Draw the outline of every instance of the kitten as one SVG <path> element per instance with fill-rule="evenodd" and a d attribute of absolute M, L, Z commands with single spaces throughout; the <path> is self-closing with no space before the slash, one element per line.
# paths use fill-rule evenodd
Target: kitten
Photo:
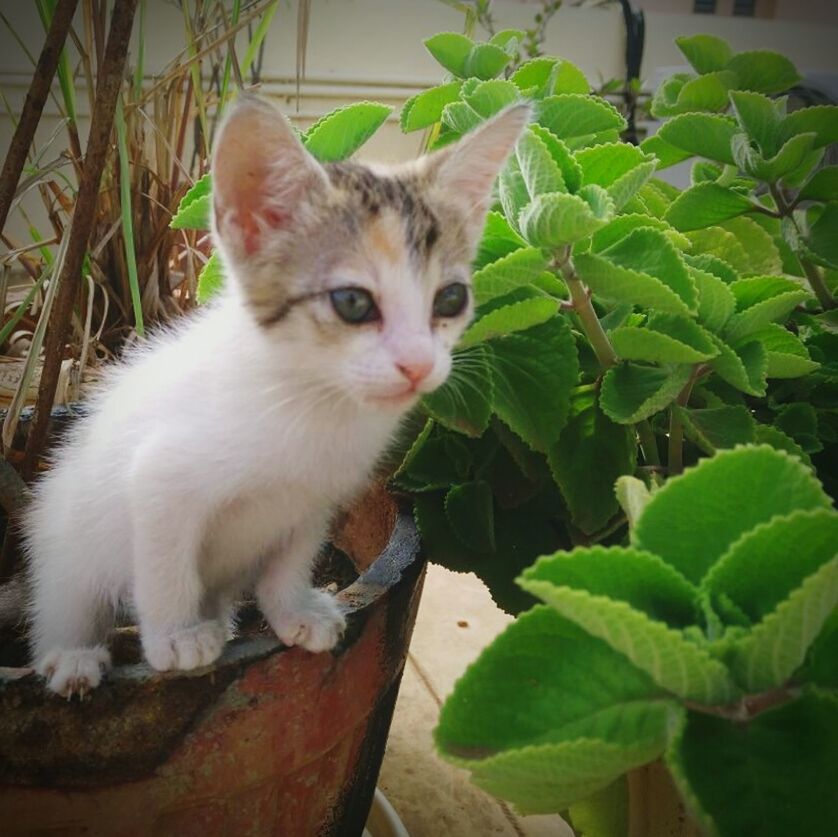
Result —
<path fill-rule="evenodd" d="M 128 606 L 136 612 L 145 658 L 155 670 L 191 669 L 211 663 L 222 653 L 233 600 L 249 585 L 281 642 L 317 652 L 333 648 L 344 628 L 344 617 L 332 596 L 311 587 L 311 572 L 335 510 L 362 489 L 406 412 L 448 377 L 452 349 L 471 317 L 470 268 L 490 201 L 493 182 L 530 115 L 527 105 L 513 106 L 456 144 L 406 165 L 373 168 L 350 162 L 322 165 L 308 154 L 280 113 L 262 100 L 245 96 L 229 115 L 219 135 L 213 157 L 213 234 L 229 278 L 222 298 L 119 365 L 40 483 L 23 525 L 29 561 L 30 617 L 35 667 L 52 691 L 68 697 L 96 688 L 111 660 L 104 644 L 118 608 Z"/>

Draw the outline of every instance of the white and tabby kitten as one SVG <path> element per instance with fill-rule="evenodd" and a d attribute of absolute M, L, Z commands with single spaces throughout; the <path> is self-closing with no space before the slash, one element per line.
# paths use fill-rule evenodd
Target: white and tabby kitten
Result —
<path fill-rule="evenodd" d="M 68 697 L 96 688 L 110 661 L 105 642 L 118 608 L 134 608 L 148 664 L 160 671 L 206 666 L 220 655 L 227 635 L 231 605 L 244 587 L 253 587 L 262 611 L 282 642 L 315 652 L 330 649 L 340 637 L 345 619 L 331 596 L 311 587 L 311 571 L 336 509 L 349 501 L 365 484 L 405 413 L 426 393 L 444 383 L 451 366 L 451 350 L 471 317 L 470 267 L 491 197 L 492 183 L 528 119 L 528 106 L 514 106 L 456 144 L 408 165 L 372 168 L 353 163 L 320 165 L 305 150 L 281 114 L 262 100 L 246 97 L 232 110 L 218 137 L 213 159 L 214 236 L 229 278 L 223 298 L 119 365 L 39 485 L 25 522 L 31 602 L 29 610 L 35 664 L 52 691 Z"/>

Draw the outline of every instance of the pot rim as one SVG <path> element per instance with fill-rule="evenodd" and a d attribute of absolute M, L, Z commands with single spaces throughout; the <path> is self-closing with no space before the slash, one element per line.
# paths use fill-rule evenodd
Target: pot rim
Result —
<path fill-rule="evenodd" d="M 356 580 L 335 595 L 345 614 L 358 614 L 369 608 L 401 580 L 403 574 L 418 558 L 421 552 L 419 534 L 413 517 L 406 507 L 400 506 L 397 511 L 388 542 L 380 554 Z M 107 678 L 98 689 L 107 688 L 108 681 L 133 681 L 138 684 L 152 680 L 173 680 L 198 677 L 233 666 L 239 667 L 291 649 L 274 636 L 235 637 L 226 643 L 221 656 L 211 665 L 187 671 L 159 672 L 151 668 L 146 661 L 113 667 L 108 672 Z M 16 684 L 28 684 L 30 679 L 37 676 L 32 667 L 0 667 L 0 690 L 13 690 Z M 336 647 L 339 653 L 341 644 Z M 45 689 L 44 696 L 49 697 Z"/>

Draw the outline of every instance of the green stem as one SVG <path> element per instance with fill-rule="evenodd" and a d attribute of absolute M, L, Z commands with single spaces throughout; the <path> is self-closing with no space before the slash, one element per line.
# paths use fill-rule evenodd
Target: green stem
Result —
<path fill-rule="evenodd" d="M 810 286 L 823 309 L 829 310 L 835 307 L 835 301 L 830 292 L 819 269 L 808 259 L 797 251 L 797 255 Z M 788 202 L 778 187 L 772 183 L 770 187 L 770 192 L 775 201 L 782 217 L 790 218 L 799 235 L 803 235 L 794 213 L 794 204 Z"/>
<path fill-rule="evenodd" d="M 835 307 L 835 302 L 818 267 L 805 257 L 798 254 L 798 258 L 811 287 L 824 310 L 829 310 Z"/>
<path fill-rule="evenodd" d="M 639 438 L 646 464 L 652 466 L 661 466 L 656 437 L 647 418 L 636 424 L 635 428 Z"/>
<path fill-rule="evenodd" d="M 683 427 L 677 410 L 670 408 L 670 423 L 668 453 L 668 472 L 670 476 L 680 474 L 683 470 Z M 694 367 L 692 375 L 677 397 L 675 403 L 681 407 L 686 407 L 693 387 L 698 376 L 700 367 L 698 365 Z"/>
<path fill-rule="evenodd" d="M 563 259 L 556 263 L 569 290 L 574 310 L 579 318 L 582 327 L 604 371 L 617 364 L 619 360 L 597 316 L 592 304 L 589 291 L 577 275 L 568 249 Z"/>

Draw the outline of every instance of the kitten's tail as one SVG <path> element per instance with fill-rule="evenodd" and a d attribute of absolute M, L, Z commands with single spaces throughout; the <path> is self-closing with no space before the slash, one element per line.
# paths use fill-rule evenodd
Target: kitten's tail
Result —
<path fill-rule="evenodd" d="M 7 583 L 0 586 L 0 626 L 14 624 L 22 620 L 26 610 L 26 586 L 22 575 L 18 575 Z"/>

